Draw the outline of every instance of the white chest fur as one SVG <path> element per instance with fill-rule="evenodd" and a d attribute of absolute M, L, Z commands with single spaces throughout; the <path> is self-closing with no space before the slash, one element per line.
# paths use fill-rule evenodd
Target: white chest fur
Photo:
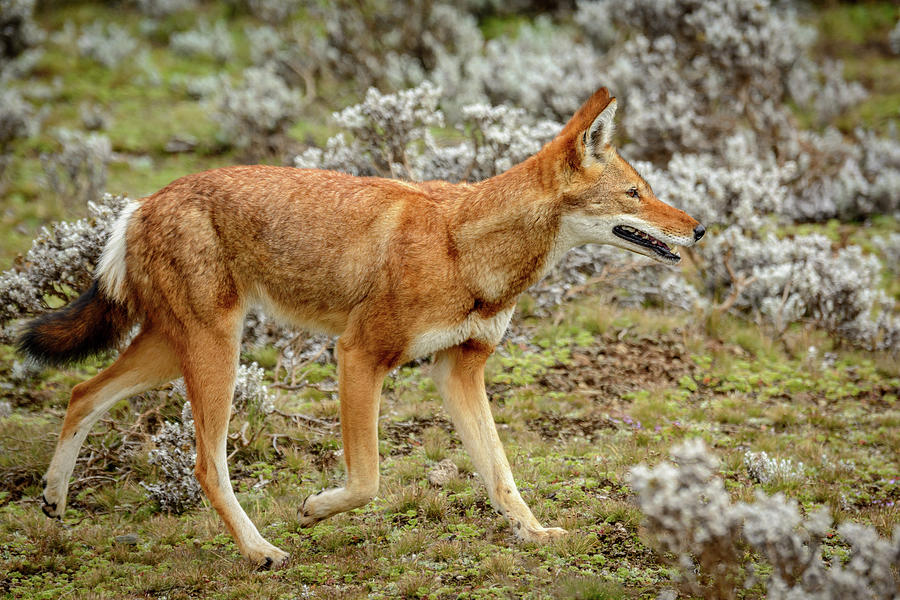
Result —
<path fill-rule="evenodd" d="M 407 351 L 407 358 L 411 360 L 428 356 L 437 351 L 455 346 L 470 339 L 480 340 L 492 344 L 499 343 L 511 319 L 514 310 L 514 305 L 488 318 L 483 318 L 475 312 L 469 314 L 462 322 L 455 326 L 426 331 L 416 336 Z"/>

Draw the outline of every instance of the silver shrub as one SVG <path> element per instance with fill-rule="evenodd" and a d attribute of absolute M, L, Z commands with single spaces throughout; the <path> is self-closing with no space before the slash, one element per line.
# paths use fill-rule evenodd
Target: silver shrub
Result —
<path fill-rule="evenodd" d="M 359 175 L 395 176 L 414 180 L 443 179 L 451 181 L 478 180 L 499 173 L 534 153 L 559 130 L 560 125 L 549 121 L 532 119 L 524 110 L 507 106 L 471 105 L 462 107 L 460 120 L 455 126 L 469 138 L 457 144 L 440 145 L 431 134 L 429 128 L 445 125 L 444 114 L 438 108 L 442 90 L 430 82 L 425 82 L 413 88 L 392 94 L 384 94 L 373 88 L 368 91 L 365 101 L 334 114 L 335 121 L 351 135 L 350 139 L 342 133 L 330 139 L 324 149 L 310 148 L 295 159 L 295 166 L 307 168 L 322 168 L 339 170 Z"/>
<path fill-rule="evenodd" d="M 170 48 L 177 54 L 188 56 L 208 56 L 220 62 L 224 62 L 230 59 L 234 53 L 234 47 L 231 35 L 224 20 L 220 19 L 211 25 L 207 20 L 200 19 L 195 29 L 172 34 L 169 43 Z"/>
<path fill-rule="evenodd" d="M 83 206 L 88 202 L 101 196 L 106 188 L 107 168 L 113 157 L 111 143 L 108 137 L 102 134 L 83 132 L 61 128 L 55 131 L 55 137 L 62 147 L 57 153 L 45 153 L 40 156 L 46 185 L 68 206 Z"/>
<path fill-rule="evenodd" d="M 725 289 L 734 284 L 729 268 L 748 280 L 737 299 L 735 306 L 755 313 L 779 333 L 795 322 L 810 322 L 841 338 L 868 348 L 897 350 L 900 346 L 900 319 L 893 315 L 894 301 L 878 288 L 881 269 L 877 256 L 864 254 L 859 246 L 850 245 L 833 251 L 830 239 L 818 234 L 802 235 L 781 239 L 770 233 L 763 235 L 732 225 L 711 238 L 700 250 L 707 262 L 704 274 L 709 289 Z"/>
<path fill-rule="evenodd" d="M 796 501 L 786 499 L 781 493 L 770 497 L 757 490 L 755 502 L 732 504 L 720 478 L 716 476 L 717 463 L 701 440 L 690 440 L 670 451 L 674 463 L 664 462 L 652 468 L 640 464 L 631 470 L 628 481 L 636 494 L 636 501 L 645 515 L 645 526 L 660 550 L 674 554 L 686 592 L 708 598 L 732 598 L 742 585 L 756 582 L 752 567 L 743 553 L 748 546 L 772 569 L 766 583 L 768 599 L 775 600 L 899 598 L 900 583 L 890 569 L 900 561 L 900 527 L 895 529 L 893 540 L 883 539 L 870 527 L 849 523 L 838 526 L 838 534 L 850 545 L 850 559 L 843 565 L 836 560 L 827 568 L 821 558 L 820 544 L 833 523 L 825 508 L 803 517 Z M 737 580 L 743 565 L 751 576 L 744 582 Z"/>
<path fill-rule="evenodd" d="M 135 0 L 138 10 L 143 14 L 154 18 L 164 17 L 178 12 L 192 10 L 197 6 L 197 0 Z"/>
<path fill-rule="evenodd" d="M 295 166 L 305 168 L 322 168 L 339 170 L 358 175 L 376 175 L 413 178 L 414 143 L 423 138 L 428 127 L 443 126 L 443 114 L 437 108 L 441 90 L 428 81 L 417 87 L 393 94 L 383 94 L 373 87 L 369 89 L 363 102 L 349 107 L 333 115 L 335 122 L 352 133 L 352 140 L 348 142 L 342 133 L 329 139 L 325 149 L 311 148 L 295 159 Z"/>
<path fill-rule="evenodd" d="M 180 513 L 197 505 L 202 501 L 202 490 L 194 474 L 196 459 L 196 442 L 193 416 L 183 380 L 179 380 L 173 383 L 168 393 L 169 398 L 182 403 L 181 422 L 165 422 L 162 427 L 151 439 L 153 447 L 149 452 L 148 461 L 159 469 L 159 481 L 155 483 L 139 482 L 150 498 L 157 501 L 164 511 Z M 255 363 L 239 366 L 236 374 L 233 404 L 234 414 L 251 417 L 263 417 L 274 409 L 274 399 L 264 382 L 265 371 Z"/>
<path fill-rule="evenodd" d="M 252 412 L 266 414 L 273 412 L 275 397 L 269 391 L 264 381 L 265 371 L 255 361 L 249 365 L 239 365 L 236 379 L 233 405 L 236 412 Z"/>
<path fill-rule="evenodd" d="M 41 42 L 44 37 L 44 33 L 34 21 L 33 16 L 36 0 L 0 0 L 0 73 L 7 64 Z"/>
<path fill-rule="evenodd" d="M 58 222 L 42 228 L 27 254 L 10 269 L 0 274 L 0 342 L 11 343 L 14 338 L 13 321 L 49 310 L 48 299 L 70 299 L 90 284 L 94 268 L 117 216 L 128 200 L 124 197 L 105 194 L 99 202 L 88 202 L 88 217 L 72 222 Z"/>
<path fill-rule="evenodd" d="M 40 128 L 40 114 L 31 103 L 24 99 L 16 89 L 0 89 L 0 190 L 3 190 L 2 179 L 6 169 L 12 161 L 11 147 L 15 141 L 35 135 Z"/>
<path fill-rule="evenodd" d="M 497 104 L 507 103 L 517 106 L 531 107 L 547 118 L 565 121 L 597 87 L 597 74 L 603 71 L 600 58 L 589 45 L 578 41 L 571 32 L 554 25 L 547 17 L 539 17 L 534 24 L 521 27 L 515 37 L 503 37 L 486 42 L 484 59 L 487 64 L 481 70 L 481 83 L 490 102 Z"/>
<path fill-rule="evenodd" d="M 892 50 L 896 54 L 900 54 L 900 19 L 894 26 L 889 35 L 889 44 Z"/>
<path fill-rule="evenodd" d="M 765 451 L 753 452 L 748 450 L 744 453 L 743 463 L 750 478 L 759 483 L 765 484 L 777 480 L 787 481 L 802 478 L 804 466 L 802 462 L 795 464 L 793 460 L 789 458 L 779 459 L 768 455 Z"/>
<path fill-rule="evenodd" d="M 77 47 L 80 55 L 93 60 L 108 68 L 114 68 L 134 52 L 137 47 L 137 40 L 123 27 L 114 23 L 105 24 L 99 21 L 95 21 L 83 28 L 81 33 L 77 39 Z"/>
<path fill-rule="evenodd" d="M 220 125 L 225 139 L 236 147 L 257 156 L 261 156 L 282 151 L 286 143 L 287 131 L 294 122 L 300 109 L 301 100 L 298 92 L 292 89 L 270 68 L 250 67 L 244 71 L 240 85 L 226 84 L 214 101 L 215 118 Z"/>
<path fill-rule="evenodd" d="M 150 439 L 153 446 L 148 455 L 148 462 L 160 471 L 160 482 L 154 483 L 138 482 L 147 492 L 149 497 L 159 503 L 161 509 L 167 512 L 180 513 L 202 502 L 202 489 L 194 474 L 196 459 L 194 424 L 190 403 L 183 402 L 181 422 L 165 422 L 160 431 Z M 177 390 L 174 394 L 183 396 L 182 390 Z"/>
<path fill-rule="evenodd" d="M 282 23 L 294 15 L 303 4 L 300 0 L 243 0 L 242 3 L 251 14 L 261 20 L 273 24 L 278 24 Z"/>

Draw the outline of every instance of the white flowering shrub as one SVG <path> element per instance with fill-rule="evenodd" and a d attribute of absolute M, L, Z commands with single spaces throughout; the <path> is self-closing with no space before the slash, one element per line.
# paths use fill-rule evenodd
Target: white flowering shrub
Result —
<path fill-rule="evenodd" d="M 461 120 L 455 127 L 469 139 L 458 144 L 440 145 L 428 129 L 445 125 L 444 115 L 437 107 L 442 91 L 430 82 L 424 82 L 418 86 L 392 94 L 384 94 L 373 88 L 368 91 L 364 102 L 334 114 L 335 122 L 352 134 L 350 140 L 342 133 L 330 139 L 324 149 L 310 148 L 295 159 L 295 166 L 306 168 L 320 168 L 340 170 L 354 174 L 391 176 L 417 180 L 442 179 L 451 181 L 478 180 L 501 172 L 534 153 L 559 130 L 560 124 L 548 121 L 534 120 L 523 110 L 506 106 L 472 105 L 463 107 Z"/>
<path fill-rule="evenodd" d="M 197 0 L 135 0 L 136 6 L 141 13 L 150 17 L 158 18 L 165 17 L 178 12 L 192 10 L 196 8 Z"/>
<path fill-rule="evenodd" d="M 40 127 L 40 114 L 31 103 L 24 99 L 18 91 L 13 89 L 0 89 L 0 192 L 3 188 L 3 177 L 6 169 L 12 161 L 12 146 L 15 141 L 36 134 Z"/>
<path fill-rule="evenodd" d="M 659 550 L 673 554 L 681 576 L 680 583 L 686 593 L 707 598 L 736 598 L 741 587 L 757 582 L 757 572 L 772 571 L 765 582 L 768 599 L 853 599 L 896 598 L 900 584 L 892 569 L 900 560 L 900 527 L 895 528 L 893 540 L 882 539 L 872 527 L 846 523 L 837 528 L 837 533 L 850 547 L 850 559 L 843 564 L 837 558 L 827 567 L 821 557 L 821 544 L 833 521 L 825 508 L 803 518 L 796 502 L 781 495 L 768 496 L 758 491 L 754 503 L 732 503 L 720 478 L 716 476 L 717 463 L 701 440 L 689 440 L 671 451 L 673 463 L 664 462 L 652 468 L 640 465 L 630 470 L 629 481 L 645 518 L 644 525 Z M 747 548 L 755 553 L 754 559 L 769 566 L 763 570 L 747 560 Z M 748 576 L 742 582 L 742 569 Z"/>
<path fill-rule="evenodd" d="M 33 19 L 35 0 L 0 0 L 0 72 L 2 72 L 6 64 L 41 42 L 43 38 L 43 33 Z"/>
<path fill-rule="evenodd" d="M 151 483 L 145 481 L 139 482 L 150 498 L 158 502 L 163 511 L 181 513 L 199 504 L 202 500 L 202 490 L 194 474 L 196 459 L 196 442 L 193 416 L 183 379 L 173 383 L 168 393 L 169 398 L 183 403 L 181 422 L 165 422 L 162 427 L 151 439 L 153 447 L 148 454 L 148 462 L 158 468 L 158 481 Z M 274 399 L 264 382 L 265 371 L 255 363 L 239 366 L 236 375 L 233 402 L 233 413 L 259 422 L 274 410 Z"/>
<path fill-rule="evenodd" d="M 233 405 L 235 411 L 265 414 L 271 413 L 274 409 L 274 396 L 269 391 L 264 381 L 265 371 L 254 362 L 249 365 L 239 365 L 236 380 Z"/>
<path fill-rule="evenodd" d="M 900 19 L 894 26 L 889 35 L 889 44 L 892 50 L 896 54 L 900 54 Z"/>
<path fill-rule="evenodd" d="M 262 156 L 280 152 L 285 148 L 287 131 L 294 122 L 300 109 L 301 99 L 299 93 L 291 88 L 270 68 L 250 67 L 244 71 L 241 83 L 236 86 L 227 83 L 214 101 L 216 122 L 220 123 L 226 141 L 254 156 Z"/>
<path fill-rule="evenodd" d="M 94 268 L 117 216 L 128 201 L 127 197 L 105 194 L 99 202 L 88 202 L 88 217 L 72 222 L 57 222 L 43 228 L 25 256 L 18 260 L 14 266 L 0 275 L 0 342 L 11 343 L 14 337 L 11 324 L 15 320 L 32 316 L 50 309 L 48 302 L 69 301 L 90 285 Z"/>
<path fill-rule="evenodd" d="M 71 207 L 83 206 L 88 202 L 100 197 L 106 189 L 107 167 L 112 158 L 111 142 L 107 136 L 94 133 L 86 134 L 82 132 L 68 129 L 59 129 L 54 133 L 61 147 L 59 152 L 41 154 L 41 160 L 46 184 L 63 203 Z"/>
<path fill-rule="evenodd" d="M 881 266 L 876 256 L 864 254 L 859 246 L 850 245 L 833 251 L 830 239 L 818 234 L 804 235 L 781 239 L 772 234 L 747 233 L 736 224 L 718 233 L 701 247 L 702 256 L 707 260 L 703 274 L 710 290 L 725 289 L 735 284 L 735 276 L 742 277 L 745 282 L 733 306 L 759 316 L 779 333 L 795 322 L 810 322 L 838 337 L 868 348 L 896 350 L 900 347 L 900 320 L 894 312 L 895 302 L 879 289 Z"/>
<path fill-rule="evenodd" d="M 200 503 L 203 496 L 202 489 L 194 474 L 196 457 L 194 423 L 190 403 L 184 401 L 181 422 L 165 422 L 160 431 L 150 439 L 153 446 L 148 455 L 148 462 L 159 470 L 159 482 L 153 483 L 139 482 L 150 498 L 158 502 L 163 511 L 177 513 L 181 513 Z"/>
<path fill-rule="evenodd" d="M 280 24 L 287 20 L 295 14 L 304 3 L 299 0 L 241 0 L 236 3 L 260 20 L 273 24 Z"/>
<path fill-rule="evenodd" d="M 743 457 L 743 463 L 750 478 L 759 483 L 765 484 L 774 481 L 788 481 L 798 479 L 803 476 L 803 462 L 795 464 L 792 459 L 788 458 L 779 459 L 768 455 L 765 451 L 753 452 L 748 450 Z"/>
<path fill-rule="evenodd" d="M 127 29 L 114 23 L 105 24 L 96 20 L 89 25 L 85 26 L 77 39 L 77 47 L 81 56 L 91 59 L 108 68 L 114 68 L 133 53 L 137 47 L 137 40 L 131 36 Z"/>
<path fill-rule="evenodd" d="M 220 19 L 211 25 L 207 20 L 201 19 L 195 29 L 172 34 L 169 44 L 171 49 L 177 54 L 188 56 L 205 56 L 210 57 L 220 62 L 225 62 L 233 56 L 234 46 L 231 35 L 224 20 Z"/>

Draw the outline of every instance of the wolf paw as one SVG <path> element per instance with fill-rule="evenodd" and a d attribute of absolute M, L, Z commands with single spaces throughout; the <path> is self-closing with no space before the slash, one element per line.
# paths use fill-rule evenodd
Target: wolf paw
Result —
<path fill-rule="evenodd" d="M 540 544 L 546 544 L 562 537 L 568 533 L 565 529 L 556 527 L 546 528 L 542 527 L 534 528 L 528 528 L 522 527 L 517 530 L 516 534 L 519 539 L 525 542 Z"/>

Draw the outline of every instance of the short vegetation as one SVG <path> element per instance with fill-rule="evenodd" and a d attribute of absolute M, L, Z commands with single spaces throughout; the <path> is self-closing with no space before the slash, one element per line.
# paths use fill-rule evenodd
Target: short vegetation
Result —
<path fill-rule="evenodd" d="M 900 22 L 890 2 L 830 3 L 825 8 L 772 0 L 584 0 L 573 3 L 384 1 L 327 2 L 123 0 L 104 4 L 0 0 L 0 379 L 0 597 L 420 598 L 900 598 L 900 159 Z M 288 329 L 259 310 L 248 316 L 228 447 L 238 498 L 266 537 L 293 554 L 283 570 L 260 574 L 242 561 L 194 478 L 191 410 L 181 382 L 120 402 L 89 436 L 76 467 L 67 512 L 61 525 L 40 514 L 40 487 L 72 385 L 100 371 L 110 356 L 65 370 L 41 370 L 21 360 L 11 345 L 23 320 L 64 304 L 88 285 L 107 234 L 128 197 L 138 198 L 189 172 L 248 161 L 416 180 L 476 181 L 497 174 L 538 150 L 599 84 L 609 86 L 621 105 L 617 144 L 663 199 L 702 220 L 710 233 L 673 269 L 609 247 L 579 247 L 522 298 L 506 339 L 487 367 L 493 410 L 524 497 L 541 521 L 572 532 L 546 548 L 519 544 L 493 509 L 438 400 L 424 364 L 401 367 L 385 383 L 380 430 L 383 484 L 375 503 L 305 530 L 296 525 L 296 510 L 306 495 L 343 479 L 332 339 Z"/>

